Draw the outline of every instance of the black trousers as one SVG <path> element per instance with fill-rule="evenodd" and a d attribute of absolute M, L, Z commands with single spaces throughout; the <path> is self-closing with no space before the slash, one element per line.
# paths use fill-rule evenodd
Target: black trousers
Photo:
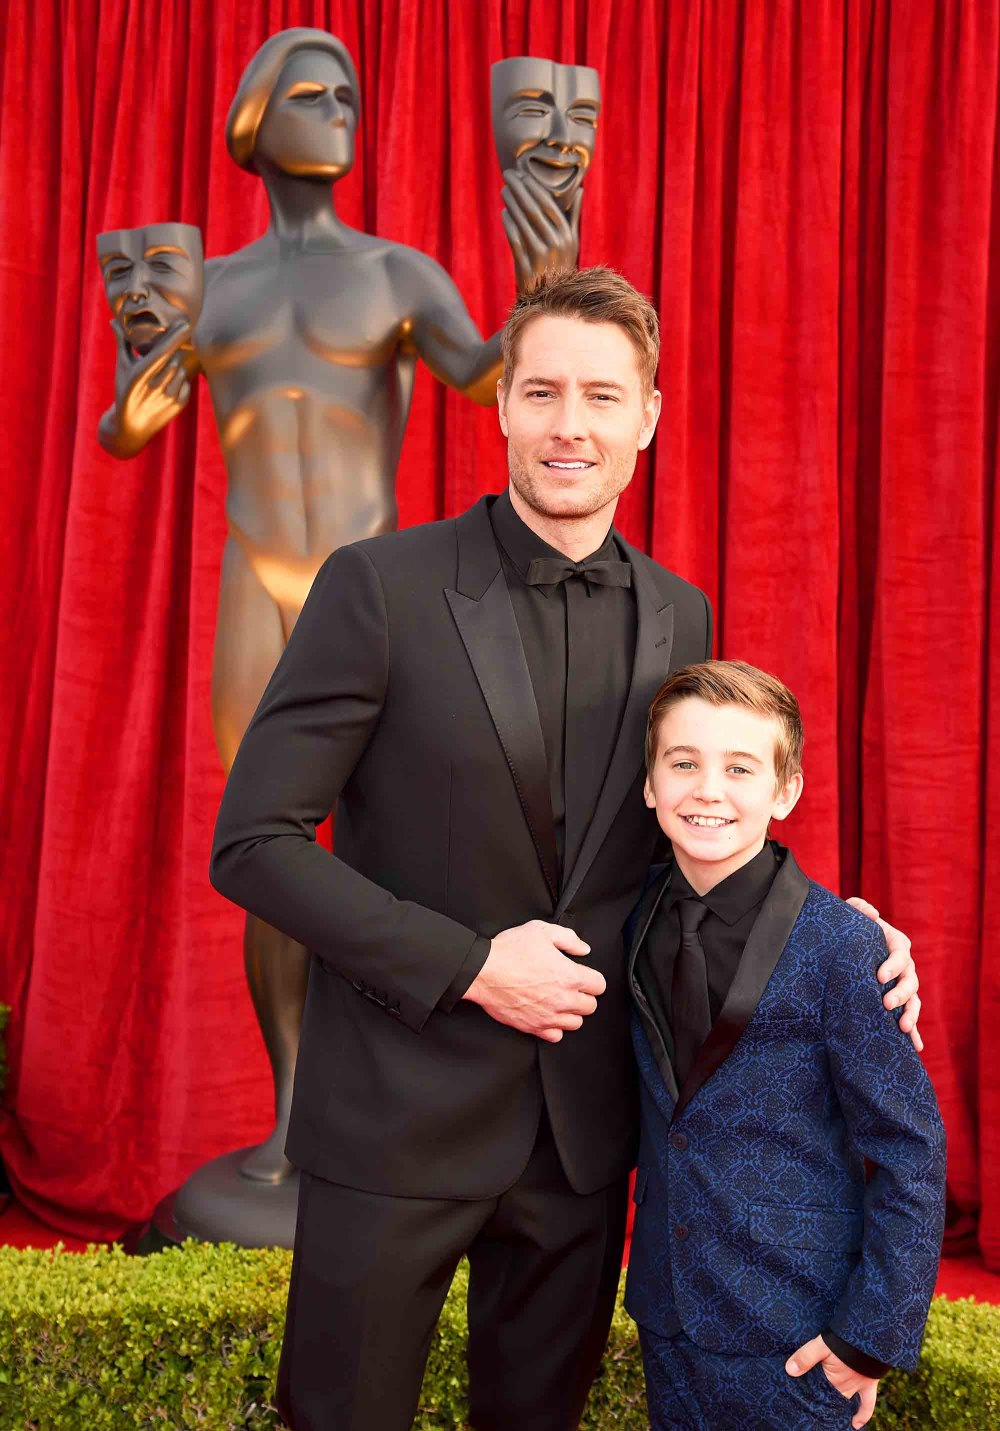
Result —
<path fill-rule="evenodd" d="M 276 1399 L 277 1408 L 291 1431 L 408 1431 L 414 1419 L 434 1328 L 459 1260 L 466 1253 L 471 1267 L 468 1303 L 471 1420 L 477 1431 L 575 1431 L 605 1346 L 619 1278 L 624 1238 L 627 1185 L 625 1180 L 591 1195 L 577 1195 L 566 1181 L 545 1116 L 523 1175 L 500 1197 L 479 1201 L 396 1198 L 350 1189 L 302 1173 L 291 1280 Z"/>

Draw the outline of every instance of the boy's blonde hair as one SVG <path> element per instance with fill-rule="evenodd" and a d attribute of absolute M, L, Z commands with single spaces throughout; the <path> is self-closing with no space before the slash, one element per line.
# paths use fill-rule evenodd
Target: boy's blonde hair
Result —
<path fill-rule="evenodd" d="M 744 662 L 725 660 L 713 660 L 687 666 L 677 671 L 662 685 L 651 703 L 647 724 L 645 751 L 647 773 L 652 773 L 659 727 L 667 711 L 684 698 L 696 697 L 713 706 L 733 705 L 747 709 L 774 720 L 778 727 L 775 740 L 774 759 L 777 786 L 780 790 L 801 769 L 804 743 L 804 730 L 798 702 L 790 690 L 774 676 Z"/>

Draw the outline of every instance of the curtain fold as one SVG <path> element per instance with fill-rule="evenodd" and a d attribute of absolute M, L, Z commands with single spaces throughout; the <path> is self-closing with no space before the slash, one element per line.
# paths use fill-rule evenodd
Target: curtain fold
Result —
<path fill-rule="evenodd" d="M 243 67 L 270 32 L 297 23 L 333 30 L 355 56 L 362 90 L 357 165 L 335 194 L 345 221 L 429 252 L 448 268 L 484 334 L 497 328 L 514 293 L 489 116 L 489 64 L 525 52 L 597 67 L 604 92 L 596 158 L 586 181 L 581 262 L 610 262 L 655 299 L 663 326 L 661 427 L 619 509 L 624 534 L 710 593 L 721 651 L 772 669 L 800 695 L 807 728 L 806 793 L 786 832 L 807 872 L 845 894 L 861 892 L 913 937 L 922 983 L 926 1060 L 949 1128 L 951 1204 L 1000 1267 L 1000 969 L 990 954 L 1000 934 L 1000 836 L 990 814 L 999 793 L 1000 621 L 995 535 L 1000 393 L 1000 0 L 892 6 L 887 0 L 672 0 L 451 2 L 436 0 L 11 0 L 0 56 L 0 308 L 7 324 L 0 359 L 6 438 L 0 458 L 0 641 L 7 698 L 0 709 L 1 1000 L 11 1004 L 9 1093 L 0 1120 L 0 1148 L 18 1193 L 37 1214 L 79 1236 L 116 1237 L 206 1158 L 261 1138 L 271 1127 L 270 1077 L 243 976 L 240 914 L 210 889 L 206 864 L 223 779 L 210 724 L 210 679 L 227 482 L 207 391 L 202 383 L 185 413 L 136 460 L 116 463 L 96 445 L 97 418 L 111 400 L 114 352 L 95 254 L 97 232 L 173 218 L 201 226 L 209 258 L 248 244 L 268 223 L 264 187 L 227 157 L 224 120 Z M 506 481 L 496 418 L 419 373 L 397 484 L 402 525 L 452 514 Z"/>

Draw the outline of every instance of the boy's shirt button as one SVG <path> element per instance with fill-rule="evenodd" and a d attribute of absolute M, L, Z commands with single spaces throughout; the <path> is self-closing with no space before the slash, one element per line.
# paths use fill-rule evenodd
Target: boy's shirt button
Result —
<path fill-rule="evenodd" d="M 671 1138 L 672 1146 L 678 1151 L 684 1152 L 688 1146 L 688 1136 L 681 1132 L 675 1132 Z"/>

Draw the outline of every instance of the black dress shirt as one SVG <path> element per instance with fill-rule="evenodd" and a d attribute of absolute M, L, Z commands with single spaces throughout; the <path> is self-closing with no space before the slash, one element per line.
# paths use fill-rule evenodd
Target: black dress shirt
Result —
<path fill-rule="evenodd" d="M 570 870 L 593 814 L 615 745 L 630 686 L 636 639 L 637 616 L 633 591 L 622 587 L 592 585 L 578 576 L 550 585 L 529 585 L 525 579 L 531 562 L 537 558 L 562 558 L 517 515 L 506 491 L 492 504 L 490 515 L 532 683 L 546 752 L 560 879 Z M 599 548 L 576 565 L 583 568 L 597 561 L 625 560 L 611 530 Z M 571 661 L 578 652 L 583 659 Z"/>
<path fill-rule="evenodd" d="M 700 898 L 709 910 L 699 930 L 706 957 L 710 1009 L 713 1022 L 717 1019 L 734 978 L 747 941 L 779 867 L 779 860 L 771 843 L 767 842 L 755 857 L 702 896 L 698 896 L 675 864 L 669 890 L 663 895 L 636 959 L 635 973 L 668 1051 L 673 1056 L 674 1040 L 670 1021 L 673 969 L 680 941 L 680 924 L 676 906 L 682 898 Z M 881 1377 L 890 1368 L 851 1345 L 827 1328 L 822 1334 L 831 1351 L 854 1370 L 863 1375 Z"/>
<path fill-rule="evenodd" d="M 518 516 L 506 491 L 492 502 L 490 516 L 534 693 L 545 749 L 561 884 L 571 870 L 594 812 L 616 743 L 630 688 L 637 630 L 636 600 L 630 587 L 592 584 L 578 576 L 547 585 L 531 585 L 526 580 L 531 562 L 539 558 L 566 558 L 542 539 Z M 438 1007 L 447 1013 L 461 999 L 485 962 L 490 940 L 479 937 Z M 599 561 L 627 561 L 612 529 L 596 551 L 575 565 L 582 568 Z"/>
<path fill-rule="evenodd" d="M 662 897 L 635 963 L 635 973 L 668 1051 L 674 1047 L 671 1023 L 671 990 L 674 966 L 680 941 L 680 925 L 676 906 L 682 898 L 700 898 L 709 910 L 699 930 L 706 957 L 710 1011 L 713 1022 L 718 1018 L 754 923 L 780 865 L 771 844 L 766 842 L 759 854 L 702 896 L 698 896 L 675 864 L 669 889 Z"/>

